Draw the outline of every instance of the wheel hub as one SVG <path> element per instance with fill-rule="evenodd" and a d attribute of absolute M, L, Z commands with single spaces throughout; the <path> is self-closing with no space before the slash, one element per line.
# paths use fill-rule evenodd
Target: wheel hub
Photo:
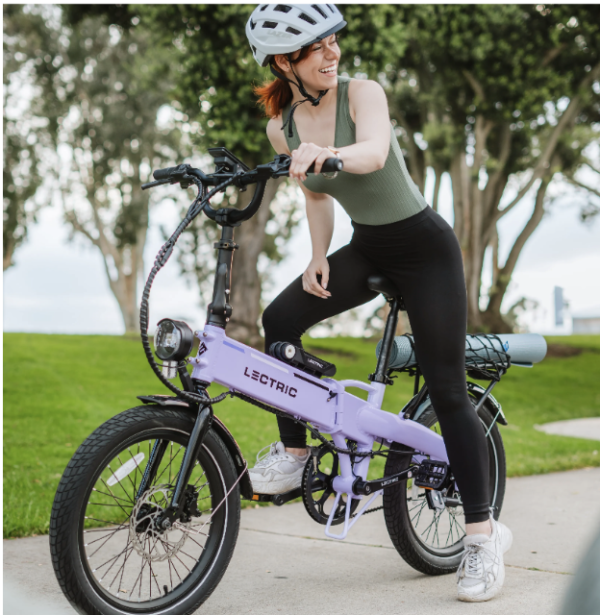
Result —
<path fill-rule="evenodd" d="M 173 487 L 169 485 L 157 485 L 148 490 L 136 503 L 130 516 L 129 535 L 131 543 L 135 551 L 144 559 L 149 562 L 156 562 L 170 559 L 176 555 L 184 545 L 188 537 L 189 521 L 185 522 L 181 520 L 176 528 L 171 527 L 165 528 L 162 523 L 164 513 L 171 499 Z"/>

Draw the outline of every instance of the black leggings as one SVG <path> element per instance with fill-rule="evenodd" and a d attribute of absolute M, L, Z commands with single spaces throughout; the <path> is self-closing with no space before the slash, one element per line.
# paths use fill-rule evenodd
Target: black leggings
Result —
<path fill-rule="evenodd" d="M 383 274 L 395 284 L 404 300 L 414 336 L 416 355 L 428 388 L 441 427 L 451 466 L 461 493 L 467 524 L 489 519 L 489 465 L 485 435 L 481 424 L 468 398 L 464 367 L 467 303 L 461 251 L 453 229 L 435 212 L 428 207 L 421 212 L 407 219 L 381 226 L 370 226 L 353 223 L 354 231 L 351 243 L 329 256 L 330 274 L 328 288 L 332 297 L 323 299 L 303 291 L 301 278 L 296 279 L 268 306 L 263 315 L 266 350 L 275 341 L 285 341 L 300 346 L 303 333 L 310 327 L 325 319 L 372 300 L 377 294 L 367 288 L 367 278 L 374 273 Z M 301 448 L 306 447 L 306 430 L 289 418 L 278 418 L 282 442 L 286 447 Z"/>

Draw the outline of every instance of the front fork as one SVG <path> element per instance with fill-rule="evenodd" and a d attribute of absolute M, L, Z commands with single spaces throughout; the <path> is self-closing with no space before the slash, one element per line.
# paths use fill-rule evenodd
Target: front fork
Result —
<path fill-rule="evenodd" d="M 213 413 L 212 406 L 200 404 L 198 408 L 198 414 L 178 473 L 174 491 L 169 505 L 161 516 L 157 523 L 161 529 L 167 530 L 181 517 L 185 491 L 199 454 L 205 437 L 212 425 Z M 141 497 L 155 478 L 169 443 L 163 440 L 156 440 L 151 451 L 147 465 L 136 496 L 136 501 Z M 207 395 L 205 389 L 200 383 L 196 383 L 197 392 Z"/>

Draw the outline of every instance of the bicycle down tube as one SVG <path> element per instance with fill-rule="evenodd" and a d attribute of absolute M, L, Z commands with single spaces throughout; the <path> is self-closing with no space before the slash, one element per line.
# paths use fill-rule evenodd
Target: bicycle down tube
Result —
<path fill-rule="evenodd" d="M 200 335 L 200 347 L 198 355 L 192 362 L 194 367 L 192 377 L 207 383 L 216 382 L 311 423 L 320 431 L 356 441 L 360 448 L 370 448 L 376 439 L 399 442 L 424 453 L 439 461 L 448 462 L 443 437 L 412 421 L 405 421 L 399 416 L 384 411 L 369 401 L 365 401 L 346 391 L 346 387 L 359 386 L 373 393 L 385 385 L 377 383 L 366 384 L 358 381 L 338 381 L 327 378 L 319 379 L 290 365 L 227 337 L 223 328 L 207 325 Z"/>

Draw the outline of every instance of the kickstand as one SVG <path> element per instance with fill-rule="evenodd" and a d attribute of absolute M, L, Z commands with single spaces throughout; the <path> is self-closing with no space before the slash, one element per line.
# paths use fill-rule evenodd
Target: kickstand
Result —
<path fill-rule="evenodd" d="M 374 500 L 383 493 L 383 490 L 379 490 L 372 495 L 360 511 L 350 520 L 351 500 L 351 494 L 346 493 L 347 499 L 343 529 L 339 534 L 335 534 L 330 531 L 331 525 L 341 497 L 342 497 L 343 493 L 337 493 L 335 499 L 325 530 L 325 535 L 330 538 L 341 540 L 345 539 L 350 529 L 359 519 L 362 515 L 369 507 Z"/>

